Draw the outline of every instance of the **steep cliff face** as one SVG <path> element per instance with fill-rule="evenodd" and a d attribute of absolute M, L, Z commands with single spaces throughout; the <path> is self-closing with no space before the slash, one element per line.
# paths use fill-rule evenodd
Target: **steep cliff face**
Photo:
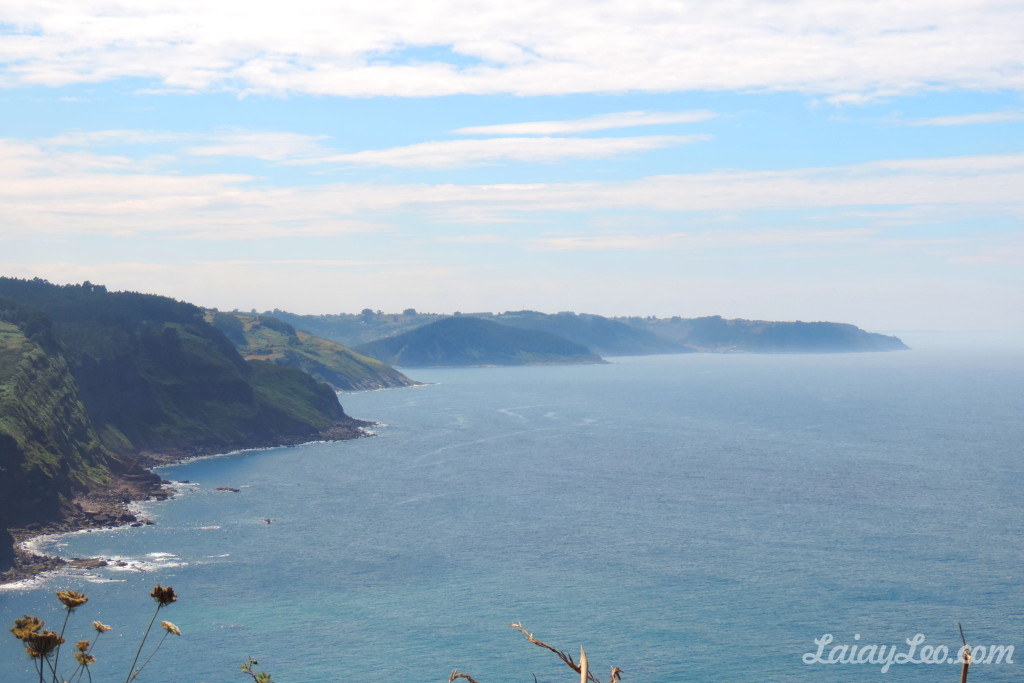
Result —
<path fill-rule="evenodd" d="M 0 512 L 9 526 L 56 518 L 73 493 L 110 482 L 110 467 L 116 462 L 113 454 L 103 446 L 92 427 L 78 391 L 78 386 L 63 357 L 49 353 L 28 338 L 13 324 L 0 322 Z"/>

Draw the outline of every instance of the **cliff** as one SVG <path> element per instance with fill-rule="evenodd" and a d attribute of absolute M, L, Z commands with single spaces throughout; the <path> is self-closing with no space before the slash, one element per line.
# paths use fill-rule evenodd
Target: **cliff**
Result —
<path fill-rule="evenodd" d="M 156 480 L 138 465 L 177 457 L 330 438 L 360 437 L 362 422 L 346 416 L 333 389 L 298 369 L 261 361 L 245 361 L 222 332 L 205 322 L 200 308 L 163 297 L 126 292 L 112 293 L 89 284 L 59 287 L 41 280 L 28 281 L 0 278 L 0 495 L 0 516 L 3 528 L 81 518 L 82 510 L 71 504 L 73 496 L 120 487 L 128 497 L 149 494 Z M 0 553 L 0 572 L 10 560 L 10 552 Z"/>
<path fill-rule="evenodd" d="M 13 324 L 0 321 L 0 514 L 6 527 L 56 518 L 74 491 L 107 484 L 116 458 L 101 443 L 92 426 L 78 392 L 77 384 L 62 356 L 49 354 Z"/>

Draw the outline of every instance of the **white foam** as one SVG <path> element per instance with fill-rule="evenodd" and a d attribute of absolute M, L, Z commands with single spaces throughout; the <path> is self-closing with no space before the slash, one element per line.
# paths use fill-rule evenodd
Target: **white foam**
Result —
<path fill-rule="evenodd" d="M 31 590 L 40 587 L 44 582 L 42 575 L 4 584 L 0 584 L 0 593 L 24 590 Z"/>

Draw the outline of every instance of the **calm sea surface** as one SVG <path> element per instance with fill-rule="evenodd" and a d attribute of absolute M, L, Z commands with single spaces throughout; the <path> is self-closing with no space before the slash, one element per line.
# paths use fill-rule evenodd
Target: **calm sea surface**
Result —
<path fill-rule="evenodd" d="M 154 584 L 173 584 L 181 599 L 160 614 L 185 632 L 167 641 L 139 680 L 216 683 L 245 680 L 237 666 L 251 655 L 281 683 L 445 681 L 455 667 L 484 683 L 578 681 L 565 666 L 507 626 L 520 619 L 538 638 L 575 653 L 582 642 L 600 679 L 616 664 L 627 682 L 724 681 L 959 681 L 958 665 L 914 664 L 806 664 L 823 634 L 833 634 L 831 647 L 886 645 L 908 654 L 907 639 L 923 633 L 924 645 L 959 646 L 958 620 L 973 645 L 1014 645 L 1014 663 L 972 667 L 971 681 L 1024 680 L 1024 419 L 1024 354 L 924 347 L 905 353 L 839 355 L 690 355 L 617 359 L 610 365 L 417 370 L 410 373 L 430 386 L 341 396 L 350 415 L 382 421 L 377 438 L 234 454 L 166 468 L 162 476 L 185 483 L 175 500 L 144 505 L 157 526 L 68 535 L 42 544 L 60 555 L 122 557 L 136 568 L 55 575 L 29 587 L 0 590 L 0 615 L 6 624 L 26 612 L 59 624 L 53 591 L 65 587 L 85 591 L 92 598 L 72 619 L 68 640 L 79 639 L 94 618 L 116 627 L 97 647 L 94 681 L 120 681 L 153 604 L 148 594 Z M 0 683 L 32 680 L 31 666 L 13 638 L 0 631 Z"/>

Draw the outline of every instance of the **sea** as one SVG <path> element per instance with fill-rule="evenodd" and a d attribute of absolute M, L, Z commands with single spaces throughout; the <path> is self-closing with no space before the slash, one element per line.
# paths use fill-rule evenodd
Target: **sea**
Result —
<path fill-rule="evenodd" d="M 0 589 L 0 620 L 35 614 L 57 628 L 65 617 L 53 592 L 72 588 L 90 596 L 67 623 L 68 644 L 91 636 L 93 619 L 114 627 L 95 644 L 92 681 L 122 681 L 156 605 L 149 594 L 155 584 L 172 585 L 180 599 L 157 613 L 183 632 L 165 637 L 158 623 L 139 662 L 161 644 L 137 680 L 218 683 L 252 680 L 238 669 L 250 657 L 278 683 L 443 683 L 457 669 L 480 683 L 576 682 L 579 675 L 511 624 L 577 660 L 583 645 L 591 671 L 603 683 L 618 666 L 626 683 L 722 682 L 959 681 L 961 632 L 976 652 L 970 682 L 1024 681 L 1024 346 L 962 343 L 955 335 L 903 335 L 912 351 L 821 355 L 701 354 L 616 358 L 606 365 L 409 369 L 424 386 L 340 395 L 349 415 L 377 421 L 373 438 L 224 454 L 163 468 L 159 474 L 175 482 L 175 498 L 138 506 L 156 525 L 49 536 L 34 542 L 37 549 L 70 557 L 107 556 L 124 565 L 58 572 Z M 39 677 L 16 639 L 0 632 L 0 683 L 31 682 Z"/>

